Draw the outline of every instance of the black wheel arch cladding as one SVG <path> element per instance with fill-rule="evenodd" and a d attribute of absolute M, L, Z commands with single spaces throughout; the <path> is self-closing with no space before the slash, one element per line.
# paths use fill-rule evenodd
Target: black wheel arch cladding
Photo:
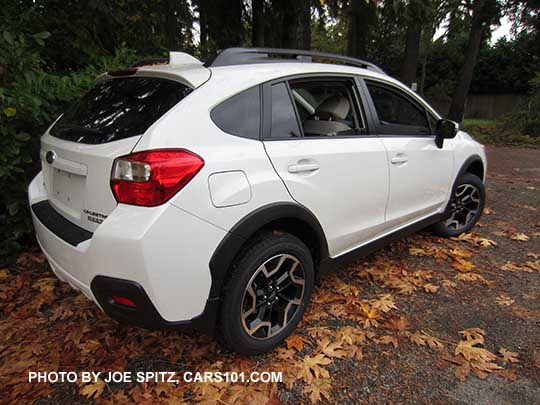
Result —
<path fill-rule="evenodd" d="M 242 248 L 253 236 L 273 223 L 277 221 L 285 222 L 290 221 L 297 224 L 302 224 L 311 231 L 315 238 L 316 247 L 319 261 L 328 257 L 328 248 L 326 238 L 322 228 L 316 217 L 305 207 L 294 203 L 285 202 L 266 205 L 261 207 L 242 218 L 229 232 L 221 242 L 211 258 L 209 265 L 212 279 L 212 283 L 209 298 L 216 298 L 220 296 L 221 290 L 229 270 L 235 259 Z"/>

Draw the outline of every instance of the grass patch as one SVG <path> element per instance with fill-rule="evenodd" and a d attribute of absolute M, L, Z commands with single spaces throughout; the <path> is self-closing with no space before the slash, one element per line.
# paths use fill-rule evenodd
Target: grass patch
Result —
<path fill-rule="evenodd" d="M 508 128 L 502 121 L 482 119 L 470 118 L 468 119 L 464 119 L 460 127 L 460 128 L 474 137 L 478 141 L 484 144 L 493 145 L 507 145 L 522 146 L 540 148 L 540 137 L 534 137 L 522 134 L 515 130 L 516 129 Z"/>

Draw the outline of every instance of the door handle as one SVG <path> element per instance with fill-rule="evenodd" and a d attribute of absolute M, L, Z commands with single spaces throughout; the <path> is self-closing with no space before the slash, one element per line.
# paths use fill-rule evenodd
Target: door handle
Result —
<path fill-rule="evenodd" d="M 396 165 L 403 164 L 404 164 L 408 162 L 408 159 L 407 155 L 401 153 L 396 155 L 391 159 L 391 163 Z"/>
<path fill-rule="evenodd" d="M 290 173 L 312 172 L 319 169 L 319 165 L 314 163 L 296 163 L 298 164 L 293 164 L 288 167 L 289 174 Z"/>

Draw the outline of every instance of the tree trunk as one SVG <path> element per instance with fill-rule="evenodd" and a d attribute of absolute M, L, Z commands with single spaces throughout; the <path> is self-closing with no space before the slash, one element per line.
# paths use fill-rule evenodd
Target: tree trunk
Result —
<path fill-rule="evenodd" d="M 199 21 L 200 31 L 200 46 L 205 53 L 206 51 L 208 35 L 208 31 L 207 27 L 208 21 L 206 5 L 206 0 L 198 0 Z"/>
<path fill-rule="evenodd" d="M 369 32 L 376 19 L 376 6 L 374 1 L 367 2 L 363 0 L 350 0 L 348 11 L 347 51 L 347 55 L 361 59 L 365 59 L 367 55 L 367 45 L 369 38 Z"/>
<path fill-rule="evenodd" d="M 428 59 L 431 48 L 432 42 L 436 29 L 436 25 L 432 25 L 429 29 L 429 31 L 424 31 L 424 37 L 423 52 L 424 52 L 422 64 L 419 92 L 420 95 L 424 96 L 425 83 L 427 71 L 427 67 Z"/>
<path fill-rule="evenodd" d="M 167 47 L 168 50 L 171 51 L 177 50 L 178 39 L 177 36 L 177 24 L 178 24 L 175 13 L 176 9 L 175 4 L 175 0 L 165 0 L 165 15 L 164 28 Z"/>
<path fill-rule="evenodd" d="M 465 53 L 464 62 L 460 71 L 458 82 L 453 96 L 448 115 L 448 118 L 457 122 L 461 122 L 463 118 L 465 103 L 472 79 L 483 35 L 485 29 L 490 27 L 486 23 L 486 19 L 482 12 L 485 5 L 485 0 L 475 0 L 474 5 L 472 22 L 466 51 Z"/>
<path fill-rule="evenodd" d="M 403 83 L 410 87 L 412 83 L 416 81 L 416 76 L 419 54 L 422 29 L 421 21 L 417 19 L 414 21 L 410 21 L 407 28 L 405 52 L 403 62 L 400 71 L 400 78 Z"/>
<path fill-rule="evenodd" d="M 252 0 L 252 45 L 255 47 L 264 47 L 264 0 Z"/>
<path fill-rule="evenodd" d="M 311 13 L 310 0 L 302 0 L 297 2 L 298 8 L 297 12 L 298 18 L 298 25 L 297 48 L 309 50 L 311 47 Z"/>
<path fill-rule="evenodd" d="M 223 49 L 242 45 L 243 32 L 242 15 L 244 5 L 242 0 L 213 0 L 211 3 L 208 0 L 204 1 L 207 14 L 208 36 L 219 49 Z"/>

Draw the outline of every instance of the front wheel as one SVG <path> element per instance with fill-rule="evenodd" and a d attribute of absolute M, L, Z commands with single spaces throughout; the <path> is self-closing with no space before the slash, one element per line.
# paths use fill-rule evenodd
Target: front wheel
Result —
<path fill-rule="evenodd" d="M 459 178 L 452 196 L 446 211 L 447 218 L 434 226 L 434 231 L 437 235 L 445 237 L 454 237 L 469 231 L 481 217 L 485 203 L 485 187 L 481 179 L 472 174 L 468 173 Z"/>
<path fill-rule="evenodd" d="M 301 240 L 290 234 L 273 234 L 269 233 L 252 242 L 251 246 L 245 250 L 235 263 L 230 277 L 225 286 L 221 311 L 220 323 L 221 339 L 228 348 L 239 353 L 249 355 L 262 353 L 270 350 L 281 343 L 295 328 L 301 319 L 309 302 L 314 283 L 314 270 L 313 261 L 309 250 Z"/>

